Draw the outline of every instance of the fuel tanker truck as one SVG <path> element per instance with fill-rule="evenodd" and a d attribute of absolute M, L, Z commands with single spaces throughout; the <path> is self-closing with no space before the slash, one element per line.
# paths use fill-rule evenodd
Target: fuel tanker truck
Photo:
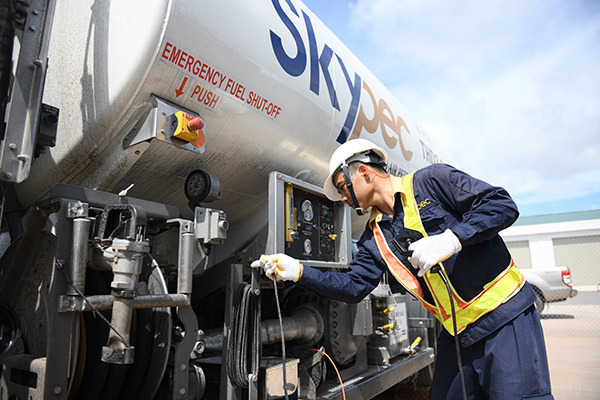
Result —
<path fill-rule="evenodd" d="M 396 99 L 350 51 L 300 0 L 63 0 L 1 0 L 1 142 L 2 220 L 0 275 L 0 399 L 180 399 L 371 398 L 400 382 L 427 384 L 434 364 L 437 324 L 385 273 L 379 286 L 357 305 L 325 299 L 290 283 L 274 283 L 249 265 L 264 253 L 283 252 L 317 268 L 344 271 L 353 255 L 353 240 L 364 228 L 366 220 L 353 214 L 348 206 L 328 200 L 321 191 L 331 154 L 342 143 L 359 137 L 371 140 L 389 153 L 388 172 L 397 175 L 446 159 Z"/>

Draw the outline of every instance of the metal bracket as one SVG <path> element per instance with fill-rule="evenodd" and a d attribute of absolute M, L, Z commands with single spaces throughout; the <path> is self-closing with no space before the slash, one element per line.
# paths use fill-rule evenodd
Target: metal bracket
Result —
<path fill-rule="evenodd" d="M 189 361 L 191 353 L 195 346 L 198 333 L 198 325 L 196 316 L 191 306 L 177 307 L 177 314 L 179 319 L 183 325 L 185 334 L 182 340 L 176 347 L 174 361 L 173 399 L 184 399 L 188 397 L 189 393 L 189 382 L 188 378 L 190 366 Z"/>
<path fill-rule="evenodd" d="M 89 203 L 84 203 L 80 201 L 69 201 L 67 204 L 67 218 L 73 219 L 83 217 L 87 217 L 89 214 Z"/>
<path fill-rule="evenodd" d="M 430 318 L 408 318 L 408 327 L 411 328 L 433 328 L 436 321 Z"/>
<path fill-rule="evenodd" d="M 4 117 L 7 123 L 0 153 L 0 179 L 9 182 L 19 183 L 25 181 L 28 177 L 35 150 L 37 133 L 42 105 L 42 98 L 48 62 L 48 50 L 56 0 L 32 0 L 29 6 L 27 17 L 24 23 L 21 40 L 19 58 L 14 78 L 10 92 L 10 102 L 6 109 L 11 111 Z"/>
<path fill-rule="evenodd" d="M 186 150 L 201 154 L 205 152 L 205 145 L 200 147 L 196 147 L 189 142 L 179 139 L 176 137 L 169 135 L 171 129 L 169 125 L 171 121 L 169 117 L 177 112 L 181 111 L 199 118 L 197 113 L 171 103 L 156 96 L 152 96 L 152 102 L 157 105 L 144 115 L 126 136 L 123 142 L 123 148 L 128 148 L 142 142 L 153 139 L 161 141 Z"/>
<path fill-rule="evenodd" d="M 127 231 L 125 238 L 133 239 L 137 237 L 139 227 L 143 230 L 141 233 L 144 237 L 147 218 L 145 210 L 140 207 L 128 204 L 110 204 L 105 207 L 101 217 L 98 232 L 98 237 L 102 239 L 106 238 L 107 223 L 112 222 L 111 218 L 114 218 L 125 211 L 130 213 L 131 217 L 130 221 L 127 225 Z"/>

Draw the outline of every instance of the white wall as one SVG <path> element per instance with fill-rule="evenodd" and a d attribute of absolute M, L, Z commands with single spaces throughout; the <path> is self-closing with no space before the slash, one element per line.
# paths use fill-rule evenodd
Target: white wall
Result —
<path fill-rule="evenodd" d="M 510 227 L 500 233 L 506 243 L 518 241 L 529 241 L 532 268 L 541 268 L 551 266 L 555 266 L 555 256 L 554 252 L 553 239 L 564 238 L 594 236 L 600 235 L 600 219 L 586 220 L 564 222 L 513 226 Z"/>

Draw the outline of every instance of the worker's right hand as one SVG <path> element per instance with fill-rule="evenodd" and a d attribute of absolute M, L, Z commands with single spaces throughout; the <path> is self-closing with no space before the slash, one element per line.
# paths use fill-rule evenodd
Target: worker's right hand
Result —
<path fill-rule="evenodd" d="M 274 254 L 272 255 L 262 255 L 260 259 L 254 261 L 250 266 L 255 268 L 259 267 L 263 268 L 267 277 L 273 279 L 272 276 L 275 275 L 276 280 L 297 282 L 300 278 L 302 274 L 303 267 L 298 260 L 284 254 Z"/>
<path fill-rule="evenodd" d="M 409 260 L 415 269 L 419 269 L 418 276 L 421 277 L 435 265 L 446 260 L 454 254 L 460 251 L 462 246 L 457 236 L 450 230 L 448 229 L 441 234 L 434 235 L 425 237 L 411 244 L 408 249 L 413 252 Z"/>

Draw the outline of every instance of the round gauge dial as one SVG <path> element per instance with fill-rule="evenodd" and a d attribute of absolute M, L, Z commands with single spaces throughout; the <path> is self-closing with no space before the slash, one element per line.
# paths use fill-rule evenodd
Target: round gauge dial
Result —
<path fill-rule="evenodd" d="M 312 243 L 310 239 L 305 239 L 303 243 L 303 246 L 305 254 L 310 254 L 312 251 Z"/>
<path fill-rule="evenodd" d="M 301 209 L 305 221 L 310 221 L 313 219 L 314 215 L 314 211 L 312 203 L 308 200 L 304 200 L 301 205 Z"/>

